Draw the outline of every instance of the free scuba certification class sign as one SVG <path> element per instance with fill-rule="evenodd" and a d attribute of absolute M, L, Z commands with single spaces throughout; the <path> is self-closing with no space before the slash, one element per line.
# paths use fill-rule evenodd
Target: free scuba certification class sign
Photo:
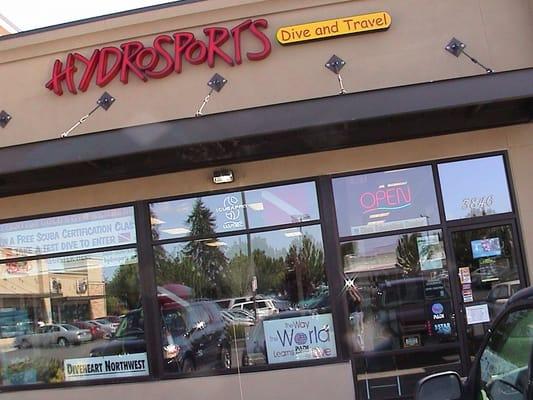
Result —
<path fill-rule="evenodd" d="M 369 14 L 365 14 L 348 17 L 344 17 L 298 25 L 282 27 L 277 30 L 276 37 L 279 43 L 283 45 L 297 43 L 314 40 L 330 38 L 345 35 L 367 32 L 384 30 L 389 28 L 391 24 L 391 16 L 386 12 L 381 11 Z"/>

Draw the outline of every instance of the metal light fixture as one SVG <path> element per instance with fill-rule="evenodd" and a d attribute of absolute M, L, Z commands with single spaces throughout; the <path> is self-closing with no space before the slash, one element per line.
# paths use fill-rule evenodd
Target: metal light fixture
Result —
<path fill-rule="evenodd" d="M 234 181 L 234 175 L 232 170 L 226 169 L 222 169 L 218 170 L 213 171 L 213 183 L 217 184 L 230 183 Z"/>
<path fill-rule="evenodd" d="M 339 94 L 346 94 L 347 92 L 344 87 L 342 78 L 340 74 L 340 70 L 346 65 L 345 61 L 339 57 L 335 55 L 334 55 L 326 62 L 325 67 L 337 75 L 338 80 L 340 88 L 340 90 Z"/>
<path fill-rule="evenodd" d="M 0 127 L 5 128 L 5 127 L 9 122 L 12 118 L 13 117 L 4 110 L 3 109 L 0 113 Z"/>
<path fill-rule="evenodd" d="M 495 71 L 492 69 L 487 67 L 481 63 L 475 58 L 471 56 L 465 51 L 466 45 L 457 38 L 453 37 L 447 45 L 446 44 L 445 50 L 457 57 L 463 54 L 470 59 L 473 63 L 478 65 L 484 69 L 486 73 L 492 73 Z"/>
<path fill-rule="evenodd" d="M 201 105 L 194 115 L 197 117 L 203 116 L 203 110 L 209 101 L 213 91 L 220 92 L 224 86 L 228 81 L 222 76 L 217 73 L 215 73 L 211 79 L 206 83 L 210 88 L 208 95 L 204 99 Z"/>
<path fill-rule="evenodd" d="M 104 92 L 97 101 L 96 104 L 97 104 L 89 113 L 85 115 L 73 125 L 70 129 L 65 132 L 61 133 L 61 138 L 65 138 L 75 129 L 80 125 L 86 121 L 99 107 L 107 111 L 115 101 L 116 99 L 107 92 Z"/>

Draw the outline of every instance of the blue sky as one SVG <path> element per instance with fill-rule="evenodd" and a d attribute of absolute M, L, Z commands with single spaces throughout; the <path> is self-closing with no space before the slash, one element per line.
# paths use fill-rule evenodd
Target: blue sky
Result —
<path fill-rule="evenodd" d="M 22 31 L 30 30 L 72 21 L 134 9 L 145 7 L 153 5 L 174 2 L 167 0 L 99 0 L 83 1 L 49 0 L 45 1 L 25 0 L 0 0 L 0 15 L 2 15 Z"/>

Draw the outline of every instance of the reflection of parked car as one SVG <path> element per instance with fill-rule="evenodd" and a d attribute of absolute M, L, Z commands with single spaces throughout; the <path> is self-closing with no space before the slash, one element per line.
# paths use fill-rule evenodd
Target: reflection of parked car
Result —
<path fill-rule="evenodd" d="M 117 324 L 113 324 L 109 321 L 105 319 L 100 318 L 100 319 L 91 320 L 87 321 L 86 322 L 97 328 L 101 331 L 104 332 L 103 336 L 104 338 L 108 338 L 112 337 L 115 333 L 118 327 Z"/>
<path fill-rule="evenodd" d="M 216 300 L 215 302 L 223 309 L 228 309 L 232 308 L 235 304 L 238 304 L 252 300 L 252 296 L 246 296 L 244 297 L 239 297 L 231 298 Z"/>
<path fill-rule="evenodd" d="M 314 309 L 326 307 L 329 305 L 329 290 L 327 289 L 319 292 L 315 293 L 310 297 L 299 302 L 298 304 L 298 308 L 303 309 Z"/>
<path fill-rule="evenodd" d="M 504 308 L 509 298 L 514 294 L 519 291 L 521 286 L 519 280 L 515 280 L 511 281 L 503 282 L 494 286 L 489 293 L 487 297 L 487 302 L 492 318 L 499 314 Z"/>
<path fill-rule="evenodd" d="M 442 282 L 439 289 L 433 280 L 430 287 L 424 277 L 409 278 L 387 281 L 379 285 L 377 307 L 377 318 L 381 325 L 390 330 L 397 339 L 410 335 L 421 335 L 422 341 L 429 340 L 443 341 L 447 337 L 451 338 L 456 335 L 452 323 L 452 306 L 446 282 Z M 428 329 L 433 323 L 446 324 L 446 331 L 432 331 L 433 335 L 428 335 Z M 432 297 L 436 292 L 444 295 L 440 297 Z M 433 294 L 431 298 L 427 298 L 429 293 Z M 431 288 L 431 292 L 426 291 L 427 288 Z"/>
<path fill-rule="evenodd" d="M 113 322 L 110 319 L 106 318 L 98 318 L 91 321 L 94 322 L 108 329 L 111 333 L 115 333 L 120 323 L 120 320 Z"/>
<path fill-rule="evenodd" d="M 81 329 L 85 329 L 90 331 L 93 340 L 100 339 L 104 338 L 106 335 L 106 331 L 105 331 L 97 325 L 86 321 L 76 321 L 71 323 L 73 325 Z"/>
<path fill-rule="evenodd" d="M 90 341 L 92 338 L 90 331 L 85 329 L 81 329 L 75 326 L 67 324 L 49 324 L 38 328 L 34 334 L 29 334 L 16 337 L 15 342 L 15 346 L 19 348 L 38 347 L 45 347 L 54 345 L 58 345 L 64 347 L 73 344 L 79 344 Z"/>
<path fill-rule="evenodd" d="M 238 325 L 249 326 L 253 326 L 255 323 L 255 319 L 252 313 L 245 310 L 235 309 L 230 310 L 222 310 L 221 313 L 222 317 L 228 326 Z"/>
<path fill-rule="evenodd" d="M 107 316 L 104 318 L 100 318 L 95 320 L 107 320 L 111 326 L 115 331 L 116 332 L 121 322 L 121 317 L 119 316 Z"/>
<path fill-rule="evenodd" d="M 254 301 L 249 301 L 237 304 L 236 304 L 229 310 L 238 309 L 245 310 L 254 313 L 255 309 L 257 313 L 257 318 L 262 318 L 276 314 L 281 311 L 290 310 L 289 304 L 287 301 L 272 299 L 257 299 Z"/>
<path fill-rule="evenodd" d="M 159 299 L 162 323 L 161 329 L 163 345 L 163 357 L 168 370 L 187 372 L 197 369 L 217 367 L 225 369 L 231 369 L 231 352 L 230 345 L 225 333 L 225 325 L 220 312 L 220 308 L 213 302 L 206 301 L 190 302 L 160 294 Z M 128 313 L 124 317 L 113 339 L 102 346 L 91 349 L 90 356 L 105 356 L 146 352 L 146 344 L 144 336 L 144 318 L 143 309 L 139 308 Z"/>

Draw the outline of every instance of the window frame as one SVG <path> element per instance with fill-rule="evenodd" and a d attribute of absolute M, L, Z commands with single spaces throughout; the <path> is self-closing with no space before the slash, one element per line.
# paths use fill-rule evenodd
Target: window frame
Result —
<path fill-rule="evenodd" d="M 322 216 L 325 205 L 325 201 L 321 196 L 319 176 L 282 181 L 272 182 L 242 187 L 231 187 L 224 190 L 182 194 L 182 195 L 150 199 L 143 202 L 146 212 L 150 213 L 150 204 L 192 198 L 229 193 L 237 193 L 274 187 L 289 186 L 302 183 L 313 183 L 315 188 L 318 215 L 318 219 L 312 219 L 301 222 L 294 222 L 276 225 L 269 225 L 256 228 L 241 229 L 227 232 L 216 232 L 217 239 L 230 236 L 249 235 L 278 231 L 286 229 L 313 226 L 319 226 L 321 235 L 324 255 L 324 270 L 327 281 L 330 288 L 331 275 L 336 275 L 331 271 L 337 268 L 327 262 L 327 253 L 325 242 L 326 231 Z M 340 305 L 331 302 L 331 313 L 334 322 L 335 342 L 337 350 L 337 357 L 289 362 L 284 363 L 247 366 L 243 372 L 241 365 L 241 373 L 268 371 L 326 364 L 342 363 L 347 361 L 341 337 L 337 327 L 339 318 L 335 316 L 340 312 L 334 309 Z M 160 373 L 161 379 L 170 379 L 192 377 L 204 377 L 235 374 L 239 371 L 234 367 L 228 371 L 217 370 L 187 373 L 165 371 L 161 368 Z M 211 235 L 198 235 L 154 240 L 150 232 L 150 245 L 154 267 L 153 247 L 188 242 L 195 240 L 209 239 Z M 244 302 L 238 302 L 233 305 L 242 311 Z M 158 362 L 162 365 L 162 358 L 160 354 Z"/>
<path fill-rule="evenodd" d="M 503 223 L 514 220 L 517 231 L 518 250 L 519 277 L 525 286 L 529 285 L 529 278 L 524 272 L 524 245 L 521 231 L 514 186 L 510 170 L 508 151 L 494 151 L 489 152 L 426 160 L 412 163 L 388 165 L 382 167 L 351 171 L 328 175 L 328 179 L 333 179 L 393 170 L 423 166 L 431 166 L 440 220 L 440 224 L 436 224 L 420 227 L 358 235 L 340 236 L 337 227 L 328 233 L 333 234 L 337 240 L 340 265 L 344 265 L 340 256 L 340 245 L 345 242 L 360 240 L 392 235 L 400 235 L 432 230 L 442 229 L 445 245 L 445 251 L 447 255 L 452 253 L 446 242 L 448 231 L 462 227 Z M 465 161 L 490 157 L 501 156 L 503 161 L 508 188 L 512 212 L 488 215 L 447 221 L 444 210 L 444 203 L 438 171 L 438 164 L 460 161 Z M 336 208 L 332 206 L 336 224 L 338 216 Z M 387 354 L 396 350 L 382 352 Z"/>
<path fill-rule="evenodd" d="M 161 339 L 159 330 L 153 327 L 160 326 L 160 317 L 155 296 L 155 282 L 153 248 L 155 242 L 151 235 L 150 212 L 150 203 L 257 189 L 308 182 L 314 182 L 317 196 L 319 219 L 296 223 L 220 233 L 216 237 L 230 236 L 247 232 L 255 233 L 308 225 L 320 225 L 323 245 L 325 272 L 330 292 L 341 291 L 343 283 L 340 250 L 340 242 L 390 235 L 398 235 L 420 231 L 442 229 L 444 239 L 451 229 L 468 225 L 479 225 L 513 221 L 515 226 L 518 252 L 519 276 L 524 285 L 529 285 L 529 278 L 524 271 L 525 262 L 523 237 L 519 218 L 514 185 L 511 174 L 508 152 L 504 150 L 477 154 L 473 154 L 374 168 L 271 182 L 240 187 L 233 186 L 228 188 L 152 198 L 85 208 L 64 210 L 3 219 L 0 224 L 124 207 L 133 206 L 136 231 L 136 242 L 126 245 L 103 247 L 101 251 L 110 251 L 128 249 L 136 249 L 138 258 L 138 270 L 141 280 L 141 291 L 143 308 L 147 311 L 145 317 L 145 330 L 149 367 L 149 374 L 141 377 L 130 377 L 43 384 L 0 386 L 0 393 L 17 391 L 154 381 L 190 377 L 203 377 L 235 374 L 236 370 L 224 371 L 214 371 L 186 374 L 164 372 L 162 366 Z M 414 228 L 343 237 L 339 237 L 335 207 L 330 206 L 334 203 L 332 182 L 334 178 L 405 168 L 417 167 L 425 165 L 432 166 L 440 220 L 440 224 Z M 437 167 L 438 163 L 449 162 L 502 155 L 513 212 L 465 219 L 446 221 L 444 213 L 443 202 Z M 345 299 L 338 296 L 331 300 L 331 311 L 336 339 L 337 357 L 327 359 L 311 360 L 263 366 L 248 367 L 243 373 L 269 371 L 341 363 L 352 360 L 353 371 L 356 376 L 354 359 L 360 357 L 349 350 L 349 346 L 344 337 L 348 330 L 347 321 L 348 313 Z M 98 248 L 48 254 L 15 259 L 21 261 L 44 258 L 63 257 L 98 252 Z M 430 349 L 426 348 L 412 348 L 368 353 L 369 357 L 385 355 L 416 354 Z M 173 243 L 186 238 L 172 238 L 158 241 L 157 244 Z M 443 349 L 460 346 L 443 344 L 439 349 Z M 445 249 L 447 255 L 450 251 L 445 239 Z M 355 390 L 358 391 L 357 379 L 355 378 Z"/>
<path fill-rule="evenodd" d="M 131 207 L 135 224 L 136 237 L 132 243 L 121 245 L 98 247 L 86 249 L 50 253 L 38 255 L 1 259 L 0 264 L 1 265 L 13 262 L 21 262 L 45 259 L 59 258 L 97 253 L 118 251 L 123 250 L 135 250 L 139 259 L 140 258 L 139 237 L 141 229 L 137 217 L 136 209 L 138 208 L 138 202 L 125 202 L 110 205 L 91 207 L 78 209 L 66 210 L 48 213 L 41 213 L 28 216 L 9 218 L 0 221 L 0 224 L 12 223 L 65 216 Z M 6 386 L 0 384 L 0 393 L 30 390 L 49 389 L 112 384 L 119 383 L 128 383 L 152 381 L 156 379 L 153 373 L 154 358 L 150 353 L 147 346 L 148 374 L 144 376 L 82 380 L 78 381 L 51 383 L 43 383 L 12 385 Z M 149 329 L 145 329 L 147 345 L 150 340 L 150 334 Z M 140 277 L 141 275 L 141 270 L 145 270 L 138 259 L 138 271 Z M 139 290 L 142 295 L 144 291 L 143 286 L 143 279 L 140 279 L 140 283 Z M 144 295 L 142 301 L 144 306 Z"/>

